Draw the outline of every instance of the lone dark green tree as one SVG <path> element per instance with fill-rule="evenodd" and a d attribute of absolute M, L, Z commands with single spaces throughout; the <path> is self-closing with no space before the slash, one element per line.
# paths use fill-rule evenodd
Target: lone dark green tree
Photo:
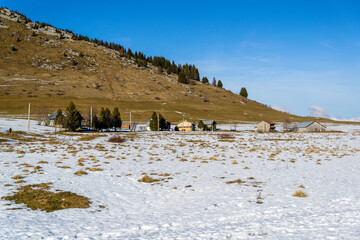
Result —
<path fill-rule="evenodd" d="M 213 78 L 212 85 L 215 86 L 216 86 L 216 80 L 214 76 Z"/>
<path fill-rule="evenodd" d="M 158 131 L 158 117 L 156 113 L 157 112 L 153 112 L 150 122 L 150 127 L 151 131 Z"/>
<path fill-rule="evenodd" d="M 240 95 L 246 98 L 248 97 L 248 95 L 247 91 L 245 87 L 242 87 L 240 93 Z"/>
<path fill-rule="evenodd" d="M 112 124 L 111 124 L 115 129 L 116 132 L 116 128 L 120 128 L 122 125 L 122 121 L 120 115 L 120 111 L 119 113 L 118 108 L 114 108 L 113 112 L 112 113 Z"/>
<path fill-rule="evenodd" d="M 75 104 L 72 102 L 71 101 L 68 107 L 67 106 L 66 112 L 65 127 L 70 130 L 73 131 L 75 131 L 81 124 L 81 122 L 82 118 L 80 113 L 76 108 Z"/>
<path fill-rule="evenodd" d="M 221 81 L 220 79 L 217 84 L 217 87 L 222 88 L 223 86 L 222 82 Z"/>

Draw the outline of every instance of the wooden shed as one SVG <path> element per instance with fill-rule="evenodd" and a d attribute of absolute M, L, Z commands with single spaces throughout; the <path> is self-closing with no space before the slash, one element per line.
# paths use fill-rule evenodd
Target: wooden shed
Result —
<path fill-rule="evenodd" d="M 295 130 L 298 132 L 321 132 L 326 130 L 326 128 L 325 126 L 321 124 L 316 121 L 306 121 L 308 122 L 303 122 L 298 124 Z"/>
<path fill-rule="evenodd" d="M 257 132 L 275 132 L 275 123 L 268 121 L 261 121 L 261 122 L 257 124 L 256 131 Z"/>
<path fill-rule="evenodd" d="M 181 131 L 194 131 L 195 129 L 195 124 L 185 120 L 186 121 L 183 121 L 178 124 L 177 125 L 177 126 L 180 132 Z"/>
<path fill-rule="evenodd" d="M 204 125 L 206 125 L 209 129 L 210 130 L 216 130 L 216 124 L 217 124 L 215 120 L 205 120 L 203 121 Z"/>

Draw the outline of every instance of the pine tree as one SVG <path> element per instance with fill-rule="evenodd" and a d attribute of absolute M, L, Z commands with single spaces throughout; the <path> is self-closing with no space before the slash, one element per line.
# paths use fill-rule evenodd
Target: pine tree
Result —
<path fill-rule="evenodd" d="M 64 123 L 64 116 L 61 109 L 58 109 L 56 115 L 55 120 L 55 124 L 59 125 L 63 125 Z"/>
<path fill-rule="evenodd" d="M 216 86 L 216 80 L 214 76 L 213 78 L 212 85 L 215 86 Z"/>
<path fill-rule="evenodd" d="M 165 118 L 160 114 L 159 115 L 159 120 L 160 118 L 159 123 L 159 127 L 161 131 L 168 130 L 169 127 L 167 122 Z"/>
<path fill-rule="evenodd" d="M 100 120 L 99 118 L 100 124 L 100 129 L 107 129 L 111 127 L 112 127 L 111 120 L 111 114 L 109 109 L 107 107 L 106 109 L 102 108 L 100 112 Z"/>
<path fill-rule="evenodd" d="M 209 82 L 208 78 L 207 77 L 203 77 L 202 80 L 203 85 L 204 84 L 208 84 Z"/>
<path fill-rule="evenodd" d="M 75 131 L 81 124 L 82 117 L 81 116 L 79 112 L 76 108 L 75 104 L 72 102 L 71 101 L 68 107 L 67 106 L 66 112 L 65 127 L 72 131 Z"/>
<path fill-rule="evenodd" d="M 217 84 L 217 87 L 222 88 L 223 86 L 222 82 L 221 81 L 220 79 Z"/>
<path fill-rule="evenodd" d="M 240 95 L 246 98 L 248 97 L 248 95 L 247 91 L 245 87 L 242 87 L 240 93 Z"/>
<path fill-rule="evenodd" d="M 150 122 L 150 127 L 151 131 L 158 131 L 158 117 L 156 113 L 157 112 L 153 112 Z"/>
<path fill-rule="evenodd" d="M 198 128 L 202 130 L 204 129 L 204 124 L 202 120 L 200 120 L 198 124 Z"/>
<path fill-rule="evenodd" d="M 112 125 L 115 129 L 116 132 L 116 128 L 120 128 L 122 125 L 122 121 L 120 115 L 120 111 L 119 113 L 118 108 L 114 108 L 113 112 L 112 113 Z"/>
<path fill-rule="evenodd" d="M 181 83 L 187 84 L 188 82 L 183 71 L 184 70 L 181 70 L 178 76 L 178 82 Z"/>

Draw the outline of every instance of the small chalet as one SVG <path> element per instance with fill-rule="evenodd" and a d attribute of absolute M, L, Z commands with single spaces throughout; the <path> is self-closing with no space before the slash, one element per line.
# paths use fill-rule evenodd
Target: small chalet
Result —
<path fill-rule="evenodd" d="M 298 124 L 296 128 L 296 131 L 299 132 L 322 132 L 326 130 L 326 128 L 325 126 L 321 124 L 316 121 L 306 121 L 308 122 L 303 122 Z"/>
<path fill-rule="evenodd" d="M 203 121 L 204 125 L 206 125 L 210 130 L 214 131 L 212 130 L 216 130 L 216 124 L 217 124 L 215 120 L 205 120 Z"/>
<path fill-rule="evenodd" d="M 178 124 L 177 125 L 177 126 L 180 132 L 181 131 L 194 131 L 195 129 L 195 124 L 185 120 L 186 121 L 183 121 Z"/>
<path fill-rule="evenodd" d="M 275 123 L 268 121 L 261 121 L 263 122 L 258 123 L 256 128 L 256 132 L 275 132 Z"/>

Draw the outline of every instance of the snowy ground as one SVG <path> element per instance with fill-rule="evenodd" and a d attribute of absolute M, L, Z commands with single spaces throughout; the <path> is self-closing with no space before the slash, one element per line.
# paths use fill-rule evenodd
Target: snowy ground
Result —
<path fill-rule="evenodd" d="M 295 133 L 257 134 L 249 131 L 232 133 L 233 139 L 219 139 L 219 132 L 169 133 L 116 133 L 128 139 L 125 143 L 107 143 L 110 133 L 102 133 L 98 138 L 88 141 L 80 140 L 85 134 L 53 134 L 54 128 L 39 126 L 31 122 L 31 132 L 36 140 L 0 142 L 0 196 L 8 196 L 21 185 L 52 182 L 53 189 L 71 191 L 89 198 L 93 202 L 89 209 L 70 209 L 51 212 L 35 211 L 5 200 L 0 200 L 1 239 L 130 239 L 360 239 L 360 127 L 355 125 L 328 125 L 328 130 L 340 130 L 344 133 Z M 27 131 L 27 120 L 15 120 L 0 118 L 0 134 L 9 129 Z M 160 181 L 152 184 L 138 182 L 144 173 Z M 309 195 L 305 198 L 293 197 L 294 192 L 301 189 Z M 17 184 L 12 177 L 18 174 L 24 176 L 25 183 Z M 89 175 L 79 176 L 73 174 L 80 169 L 85 170 Z M 42 170 L 31 173 L 35 166 L 41 166 Z M 226 184 L 240 178 L 243 183 Z M 243 126 L 244 130 L 251 128 L 251 123 Z M 103 171 L 90 171 L 98 167 Z M 9 208 L 22 208 L 15 211 Z"/>

